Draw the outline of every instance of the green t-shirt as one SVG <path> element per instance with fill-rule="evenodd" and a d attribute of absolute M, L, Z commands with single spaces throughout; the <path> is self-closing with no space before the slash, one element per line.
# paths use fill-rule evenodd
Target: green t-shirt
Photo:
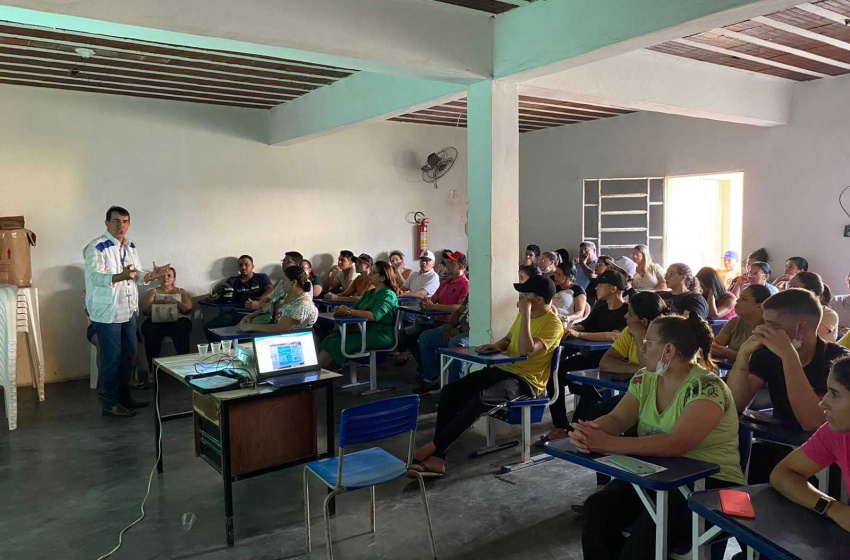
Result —
<path fill-rule="evenodd" d="M 661 434 L 671 434 L 675 424 L 688 404 L 700 400 L 708 400 L 718 405 L 723 412 L 720 422 L 699 444 L 684 455 L 686 457 L 719 465 L 720 471 L 714 478 L 738 484 L 746 484 L 740 465 L 740 457 L 738 447 L 738 416 L 731 391 L 721 379 L 714 374 L 694 365 L 676 393 L 670 405 L 663 411 L 659 412 L 657 405 L 657 374 L 644 369 L 635 374 L 629 385 L 629 391 L 639 402 L 639 410 L 637 428 L 639 437 Z"/>
<path fill-rule="evenodd" d="M 499 368 L 518 375 L 527 381 L 534 389 L 537 394 L 541 394 L 546 388 L 551 369 L 551 361 L 553 353 L 558 346 L 564 333 L 564 327 L 558 317 L 551 309 L 539 317 L 530 319 L 530 328 L 532 337 L 541 340 L 546 348 L 528 356 L 527 360 L 501 366 Z M 521 326 L 521 316 L 518 314 L 510 330 L 511 339 L 507 351 L 510 356 L 519 356 L 519 330 Z"/>
<path fill-rule="evenodd" d="M 625 327 L 616 338 L 612 345 L 612 349 L 619 353 L 623 357 L 627 359 L 630 364 L 639 364 L 638 347 L 634 338 L 629 331 L 628 327 Z"/>

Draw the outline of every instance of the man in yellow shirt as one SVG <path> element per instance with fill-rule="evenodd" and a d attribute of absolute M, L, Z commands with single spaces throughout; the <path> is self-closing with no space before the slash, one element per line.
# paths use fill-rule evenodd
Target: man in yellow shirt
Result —
<path fill-rule="evenodd" d="M 442 475 L 445 471 L 445 458 L 448 448 L 480 417 L 495 408 L 522 396 L 532 397 L 544 392 L 550 373 L 550 362 L 563 334 L 563 326 L 550 305 L 555 289 L 553 282 L 544 276 L 535 276 L 520 284 L 513 284 L 519 294 L 518 306 L 519 312 L 508 334 L 495 343 L 476 347 L 477 352 L 504 352 L 512 356 L 527 356 L 527 360 L 501 366 L 484 368 L 444 387 L 440 398 L 434 439 L 414 452 L 415 470 L 434 475 Z"/>

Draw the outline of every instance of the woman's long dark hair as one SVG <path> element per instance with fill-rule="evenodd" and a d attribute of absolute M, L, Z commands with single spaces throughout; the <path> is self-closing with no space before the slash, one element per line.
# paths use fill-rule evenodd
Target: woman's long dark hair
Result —
<path fill-rule="evenodd" d="M 311 282 L 308 275 L 301 266 L 294 265 L 288 267 L 284 270 L 284 274 L 287 279 L 294 282 L 303 291 L 307 292 L 312 290 Z"/>
<path fill-rule="evenodd" d="M 715 303 L 719 303 L 722 297 L 726 296 L 726 288 L 721 278 L 715 269 L 708 267 L 703 267 L 697 272 L 696 277 L 700 284 L 704 286 L 712 289 L 714 299 Z M 703 294 L 705 294 L 705 290 L 703 289 Z"/>
<path fill-rule="evenodd" d="M 391 264 L 385 261 L 375 261 L 373 267 L 377 269 L 379 275 L 384 277 L 384 286 L 390 288 L 394 293 L 398 294 L 400 291 L 397 274 Z"/>

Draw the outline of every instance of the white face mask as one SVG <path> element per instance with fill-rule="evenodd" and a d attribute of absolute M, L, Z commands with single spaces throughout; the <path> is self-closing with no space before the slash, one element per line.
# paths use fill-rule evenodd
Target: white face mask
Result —
<path fill-rule="evenodd" d="M 664 376 L 669 368 L 670 363 L 664 363 L 662 358 L 660 357 L 656 365 L 654 373 L 659 376 Z M 665 351 L 667 346 L 666 344 L 662 352 L 662 356 L 664 349 Z"/>

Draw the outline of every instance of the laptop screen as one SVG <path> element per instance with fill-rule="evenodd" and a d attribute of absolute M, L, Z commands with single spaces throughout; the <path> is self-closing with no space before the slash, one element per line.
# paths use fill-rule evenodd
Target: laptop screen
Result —
<path fill-rule="evenodd" d="M 262 378 L 280 374 L 292 373 L 318 369 L 318 358 L 312 331 L 305 330 L 303 331 L 293 331 L 276 335 L 254 338 L 253 340 L 257 366 L 258 377 Z"/>

